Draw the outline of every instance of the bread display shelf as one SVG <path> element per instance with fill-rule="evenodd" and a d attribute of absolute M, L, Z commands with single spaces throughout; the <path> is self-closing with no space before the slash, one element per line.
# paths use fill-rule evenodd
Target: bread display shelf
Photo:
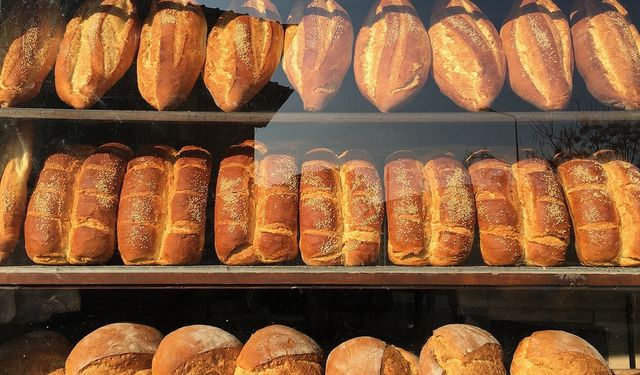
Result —
<path fill-rule="evenodd" d="M 559 267 L 555 268 L 470 266 L 454 267 L 424 267 L 420 268 L 392 266 L 364 267 L 259 266 L 234 266 L 209 265 L 184 267 L 172 266 L 163 267 L 103 266 L 74 266 L 54 267 L 42 266 L 0 267 L 0 287 L 11 287 L 15 286 L 48 288 L 67 287 L 93 288 L 97 287 L 146 288 L 298 288 L 310 287 L 319 288 L 406 288 L 508 287 L 555 287 L 640 288 L 640 274 L 638 269 L 593 267 Z"/>
<path fill-rule="evenodd" d="M 247 124 L 258 127 L 270 124 L 367 124 L 412 123 L 438 124 L 447 123 L 495 123 L 512 124 L 515 122 L 537 122 L 542 123 L 596 121 L 640 121 L 640 111 L 570 111 L 548 112 L 481 112 L 477 113 L 455 112 L 372 113 L 347 113 L 257 112 L 197 112 L 181 111 L 169 112 L 126 110 L 90 110 L 56 109 L 13 108 L 0 110 L 0 120 L 52 120 L 83 121 L 99 123 L 109 122 L 140 123 L 197 123 L 213 125 L 236 124 Z"/>

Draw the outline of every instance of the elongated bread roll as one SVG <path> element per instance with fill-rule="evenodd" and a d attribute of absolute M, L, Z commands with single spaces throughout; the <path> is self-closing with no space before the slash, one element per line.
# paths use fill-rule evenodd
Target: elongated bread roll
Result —
<path fill-rule="evenodd" d="M 112 256 L 115 249 L 115 235 L 118 201 L 126 164 L 131 155 L 131 150 L 122 144 L 110 143 L 102 146 L 94 152 L 92 148 L 85 146 L 78 146 L 65 153 L 54 154 L 47 159 L 29 204 L 25 225 L 25 244 L 28 256 L 37 264 L 99 264 L 108 261 Z"/>
<path fill-rule="evenodd" d="M 617 0 L 576 0 L 571 16 L 571 30 L 577 67 L 578 71 L 585 81 L 590 92 L 598 100 L 606 105 L 629 110 L 635 110 L 640 109 L 640 35 L 637 29 L 631 21 L 628 13 Z"/>
<path fill-rule="evenodd" d="M 390 375 L 418 375 L 418 357 L 404 349 L 393 346 L 373 337 L 357 337 L 346 341 L 336 347 L 329 355 L 327 359 L 326 370 L 325 375 L 377 374 Z"/>
<path fill-rule="evenodd" d="M 59 47 L 63 37 L 65 25 L 60 0 L 13 0 L 7 9 L 7 13 L 3 17 L 3 22 L 0 28 L 0 59 L 2 63 L 0 67 L 0 107 L 12 107 L 28 101 L 39 93 L 43 82 L 53 67 L 58 53 Z"/>
<path fill-rule="evenodd" d="M 436 0 L 431 18 L 431 25 L 429 29 L 429 35 L 433 52 L 433 74 L 436 82 L 442 92 L 459 106 L 470 111 L 488 110 L 502 89 L 507 71 L 506 60 L 498 32 L 495 27 L 476 5 L 468 0 Z"/>
<path fill-rule="evenodd" d="M 0 158 L 0 264 L 6 261 L 9 256 L 13 253 L 20 236 L 25 215 L 25 211 L 27 204 L 27 186 L 32 166 L 32 155 L 33 131 L 31 126 L 11 126 L 6 128 L 3 138 L 4 139 L 2 152 Z"/>
<path fill-rule="evenodd" d="M 571 98 L 573 86 L 573 50 L 569 24 L 562 12 L 552 0 L 516 0 L 500 32 L 501 38 L 508 64 L 510 86 L 516 94 L 526 101 L 543 110 L 557 110 L 564 109 Z"/>
<path fill-rule="evenodd" d="M 366 153 L 353 150 L 343 153 L 339 159 L 332 151 L 324 149 L 310 151 L 302 167 L 300 190 L 300 248 L 304 263 L 311 265 L 343 265 L 352 266 L 374 264 L 379 258 L 383 215 L 383 196 L 381 182 L 375 167 Z"/>
<path fill-rule="evenodd" d="M 179 107 L 187 98 L 191 92 L 201 72 L 205 60 L 206 46 L 207 23 L 201 5 L 192 0 L 153 0 L 150 11 L 142 28 L 140 47 L 137 59 L 137 66 L 138 88 L 143 98 L 152 106 L 160 111 Z"/>
<path fill-rule="evenodd" d="M 398 108 L 405 104 L 421 90 L 426 82 L 431 64 L 431 48 L 428 34 L 414 7 L 409 0 L 378 0 L 372 7 L 356 39 L 354 62 L 354 72 L 356 83 L 363 96 L 383 112 L 389 112 Z"/>
<path fill-rule="evenodd" d="M 281 18 L 274 4 L 269 0 L 233 0 L 231 4 L 231 10 L 225 12 L 216 22 L 209 36 L 204 74 L 204 81 L 214 99 L 215 103 L 225 112 L 235 111 L 251 100 L 268 82 L 279 64 L 283 50 L 284 32 L 281 22 Z"/>
<path fill-rule="evenodd" d="M 94 105 L 117 81 L 121 79 L 133 63 L 138 46 L 140 33 L 140 24 L 135 4 L 130 0 L 86 0 L 78 9 L 73 19 L 68 23 L 56 62 L 55 73 L 56 90 L 60 98 L 66 103 L 75 108 L 88 108 Z"/>
<path fill-rule="evenodd" d="M 144 152 L 138 157 L 129 162 L 123 185 L 118 216 L 118 240 L 120 253 L 125 264 L 149 264 L 172 265 L 195 264 L 200 261 L 204 245 L 204 238 L 208 192 L 211 172 L 211 155 L 205 150 L 195 146 L 185 146 L 178 152 L 167 146 L 154 146 Z"/>
<path fill-rule="evenodd" d="M 354 35 L 353 27 L 349 16 L 343 7 L 334 0 L 298 0 L 288 19 L 285 37 L 283 68 L 289 80 L 302 99 L 306 111 L 319 111 L 323 109 L 339 90 L 344 78 L 350 67 L 352 62 Z"/>

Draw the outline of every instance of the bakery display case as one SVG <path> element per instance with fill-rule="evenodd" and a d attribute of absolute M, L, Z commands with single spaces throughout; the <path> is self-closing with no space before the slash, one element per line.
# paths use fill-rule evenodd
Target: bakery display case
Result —
<path fill-rule="evenodd" d="M 0 0 L 0 375 L 174 374 L 635 374 L 639 357 L 640 209 L 640 4 L 632 0 L 422 0 Z"/>

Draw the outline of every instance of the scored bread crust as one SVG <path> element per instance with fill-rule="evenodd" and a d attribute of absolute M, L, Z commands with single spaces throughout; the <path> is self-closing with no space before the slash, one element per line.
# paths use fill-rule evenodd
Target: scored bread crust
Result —
<path fill-rule="evenodd" d="M 507 68 L 506 61 L 500 37 L 495 27 L 476 5 L 468 0 L 436 0 L 430 22 L 429 35 L 433 52 L 433 74 L 436 82 L 442 93 L 451 99 L 457 105 L 467 110 L 472 111 L 488 110 L 501 91 L 506 77 Z"/>
<path fill-rule="evenodd" d="M 0 67 L 0 107 L 13 107 L 28 101 L 39 93 L 43 82 L 55 64 L 60 44 L 64 34 L 65 25 L 60 2 L 56 0 L 16 0 L 11 2 L 0 29 L 0 59 L 2 63 Z"/>
<path fill-rule="evenodd" d="M 640 35 L 630 18 L 629 14 L 617 0 L 576 0 L 571 15 L 571 26 L 576 64 L 578 71 L 585 81 L 590 92 L 599 101 L 607 105 L 628 110 L 636 110 L 640 108 Z"/>
<path fill-rule="evenodd" d="M 512 89 L 518 96 L 542 110 L 561 110 L 567 106 L 572 94 L 574 61 L 569 24 L 562 12 L 552 0 L 516 0 L 500 31 L 502 43 L 508 63 L 509 81 Z"/>
<path fill-rule="evenodd" d="M 76 12 L 73 19 L 68 23 L 56 62 L 55 71 L 55 84 L 58 95 L 68 105 L 79 109 L 92 107 L 123 76 L 133 63 L 138 46 L 140 34 L 140 24 L 135 4 L 130 0 L 85 0 Z"/>
<path fill-rule="evenodd" d="M 371 374 L 392 375 L 418 375 L 418 358 L 413 354 L 377 339 L 372 337 L 357 337 L 346 341 L 336 347 L 327 357 L 326 370 L 327 375 Z"/>
<path fill-rule="evenodd" d="M 57 333 L 49 331 L 35 331 L 17 337 L 4 343 L 0 347 L 0 367 L 3 375 L 45 375 L 64 366 L 65 361 L 71 349 L 71 345 L 65 337 Z"/>

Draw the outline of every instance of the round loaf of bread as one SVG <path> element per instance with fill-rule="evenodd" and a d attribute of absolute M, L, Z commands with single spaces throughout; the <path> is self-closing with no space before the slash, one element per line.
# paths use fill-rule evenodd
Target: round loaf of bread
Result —
<path fill-rule="evenodd" d="M 215 327 L 203 325 L 193 325 L 178 329 L 165 337 L 160 344 L 153 358 L 152 371 L 153 375 L 191 375 L 200 374 L 223 375 L 232 375 L 235 369 L 236 359 L 242 347 L 242 343 L 237 338 L 223 330 Z"/>
<path fill-rule="evenodd" d="M 474 326 L 462 324 L 450 324 L 436 329 L 423 348 L 420 355 L 420 375 L 454 374 L 459 375 L 506 375 L 506 371 L 504 366 L 502 349 L 499 343 L 491 334 L 484 330 Z"/>
<path fill-rule="evenodd" d="M 128 323 L 116 323 L 101 327 L 83 338 L 73 349 L 66 360 L 65 375 L 133 375 L 143 370 L 151 369 L 152 359 L 162 339 L 162 335 L 158 330 L 144 325 Z"/>
<path fill-rule="evenodd" d="M 285 326 L 277 325 L 272 325 L 256 331 L 245 344 L 237 359 L 237 365 L 234 375 L 320 375 L 324 372 L 322 366 L 323 354 L 321 349 L 311 338 L 296 330 Z"/>
<path fill-rule="evenodd" d="M 353 374 L 372 375 L 418 375 L 418 358 L 413 354 L 402 349 L 386 343 L 378 339 L 371 337 L 357 337 L 344 342 L 335 348 L 328 356 L 326 367 L 326 375 L 349 375 Z"/>
<path fill-rule="evenodd" d="M 523 339 L 519 344 L 514 354 L 510 369 L 511 375 L 570 375 L 574 374 L 589 375 L 607 375 L 612 374 L 604 359 L 597 350 L 586 341 L 575 335 L 562 331 L 548 330 L 535 332 L 530 336 Z"/>
<path fill-rule="evenodd" d="M 36 331 L 20 336 L 9 341 L 0 346 L 0 374 L 7 375 L 47 375 L 55 371 L 64 367 L 64 363 L 67 356 L 71 349 L 71 345 L 66 338 L 57 333 L 48 331 Z"/>

